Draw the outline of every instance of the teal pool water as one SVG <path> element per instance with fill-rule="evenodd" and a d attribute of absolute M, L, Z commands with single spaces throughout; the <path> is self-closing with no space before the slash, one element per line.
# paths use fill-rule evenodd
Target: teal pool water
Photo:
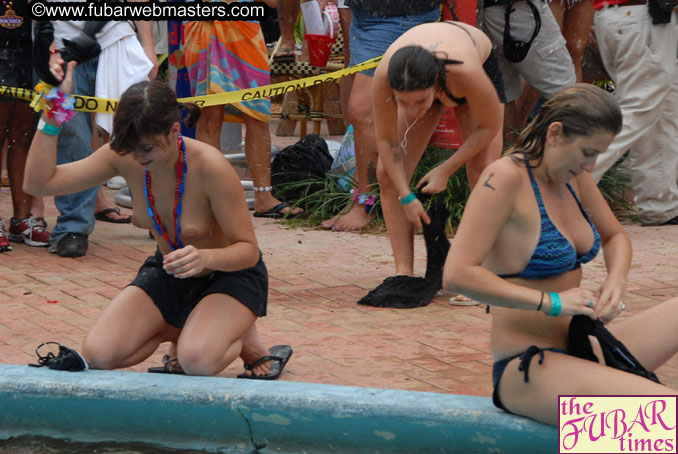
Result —
<path fill-rule="evenodd" d="M 44 437 L 28 436 L 23 436 L 0 441 L 0 453 L 5 454 L 196 454 L 196 450 L 185 450 L 167 449 L 140 443 L 82 443 Z M 228 451 L 222 451 L 224 454 Z"/>

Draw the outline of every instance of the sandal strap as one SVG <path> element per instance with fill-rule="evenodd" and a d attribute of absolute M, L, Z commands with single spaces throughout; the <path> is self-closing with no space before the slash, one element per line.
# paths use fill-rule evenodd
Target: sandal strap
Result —
<path fill-rule="evenodd" d="M 284 361 L 285 358 L 284 358 L 277 356 L 272 355 L 268 355 L 260 358 L 254 362 L 250 364 L 244 364 L 244 368 L 247 370 L 251 370 L 255 367 L 267 361 L 276 361 L 280 362 Z"/>

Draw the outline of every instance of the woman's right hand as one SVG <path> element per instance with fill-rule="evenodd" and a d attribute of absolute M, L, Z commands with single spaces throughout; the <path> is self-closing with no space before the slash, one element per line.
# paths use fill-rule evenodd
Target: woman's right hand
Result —
<path fill-rule="evenodd" d="M 427 213 L 422 204 L 416 197 L 413 201 L 403 206 L 407 220 L 411 223 L 417 228 L 422 228 L 422 221 L 426 224 L 430 224 L 430 219 Z"/>
<path fill-rule="evenodd" d="M 64 93 L 70 94 L 73 89 L 73 84 L 74 70 L 77 65 L 77 61 L 72 61 L 68 63 L 65 75 L 58 88 L 58 90 Z"/>
<path fill-rule="evenodd" d="M 574 288 L 558 293 L 561 300 L 561 311 L 560 315 L 564 316 L 581 314 L 585 315 L 594 320 L 598 319 L 594 306 L 594 304 L 597 299 L 595 293 L 589 290 L 581 288 Z"/>

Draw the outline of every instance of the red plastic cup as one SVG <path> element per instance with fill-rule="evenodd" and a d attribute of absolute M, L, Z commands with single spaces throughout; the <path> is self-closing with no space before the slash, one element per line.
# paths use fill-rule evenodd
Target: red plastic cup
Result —
<path fill-rule="evenodd" d="M 327 35 L 311 34 L 305 34 L 304 38 L 308 43 L 310 65 L 323 67 L 327 65 L 332 46 L 336 38 L 333 38 Z"/>

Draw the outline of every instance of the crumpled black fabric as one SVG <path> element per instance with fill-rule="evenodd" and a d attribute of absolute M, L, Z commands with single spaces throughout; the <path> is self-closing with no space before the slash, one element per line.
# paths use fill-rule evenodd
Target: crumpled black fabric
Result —
<path fill-rule="evenodd" d="M 419 192 L 417 196 L 422 203 L 426 203 L 429 198 L 435 197 L 427 212 L 431 220 L 430 225 L 423 224 L 423 232 L 426 245 L 427 257 L 426 273 L 424 278 L 400 275 L 388 277 L 378 286 L 358 301 L 358 304 L 378 307 L 401 308 L 414 308 L 428 305 L 436 294 L 442 287 L 442 281 L 443 269 L 450 246 L 446 233 L 446 224 L 451 212 L 446 208 L 442 195 L 430 195 Z"/>
<path fill-rule="evenodd" d="M 598 339 L 604 356 L 605 364 L 616 369 L 642 376 L 655 382 L 660 383 L 655 373 L 646 369 L 610 331 L 598 320 L 593 320 L 584 315 L 574 315 L 570 323 L 567 352 L 575 356 L 595 362 L 600 362 L 593 351 L 589 336 L 593 336 Z"/>

